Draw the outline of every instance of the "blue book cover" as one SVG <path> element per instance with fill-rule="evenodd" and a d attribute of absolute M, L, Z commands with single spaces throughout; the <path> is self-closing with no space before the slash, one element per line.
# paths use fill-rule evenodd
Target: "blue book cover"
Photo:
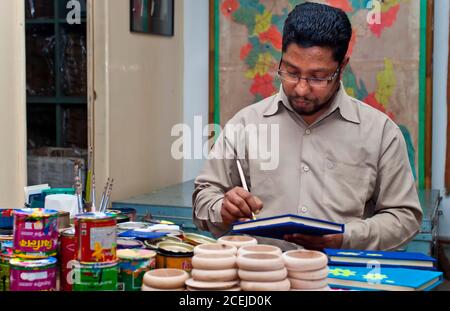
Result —
<path fill-rule="evenodd" d="M 370 262 L 375 262 L 381 266 L 390 267 L 400 267 L 420 269 L 426 269 L 435 270 L 436 259 L 421 253 L 411 252 L 395 252 L 373 251 L 338 249 L 325 249 L 325 253 L 329 256 L 329 265 L 342 265 L 361 266 L 365 266 Z"/>
<path fill-rule="evenodd" d="M 329 271 L 328 282 L 330 287 L 337 288 L 363 290 L 405 291 L 429 291 L 443 282 L 443 272 L 400 268 L 390 268 L 373 266 L 369 268 L 365 267 L 341 266 L 329 266 L 330 272 Z"/>
<path fill-rule="evenodd" d="M 234 223 L 232 232 L 236 234 L 244 234 L 279 239 L 283 239 L 283 236 L 287 234 L 293 234 L 297 233 L 300 234 L 317 235 L 338 234 L 344 232 L 344 224 L 340 224 L 322 220 L 289 214 L 285 215 L 259 219 L 245 222 L 240 222 Z"/>

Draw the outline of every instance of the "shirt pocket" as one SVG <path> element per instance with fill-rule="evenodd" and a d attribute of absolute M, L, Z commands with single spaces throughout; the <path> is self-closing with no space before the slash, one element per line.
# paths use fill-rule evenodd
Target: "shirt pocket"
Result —
<path fill-rule="evenodd" d="M 354 164 L 351 164 L 325 159 L 324 176 L 323 203 L 327 209 L 331 209 L 334 213 L 342 217 L 358 218 L 362 218 L 364 214 L 364 210 L 368 192 L 371 171 L 370 168 Z"/>

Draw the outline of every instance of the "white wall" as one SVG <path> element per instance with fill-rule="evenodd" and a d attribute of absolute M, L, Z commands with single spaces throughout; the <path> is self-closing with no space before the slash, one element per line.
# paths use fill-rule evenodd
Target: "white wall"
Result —
<path fill-rule="evenodd" d="M 107 177 L 111 175 L 115 180 L 112 201 L 119 200 L 138 195 L 181 182 L 183 173 L 183 162 L 171 158 L 171 147 L 172 143 L 171 130 L 174 125 L 183 122 L 183 81 L 184 59 L 183 41 L 184 29 L 184 1 L 175 0 L 175 37 L 164 37 L 130 32 L 129 8 L 130 0 L 90 0 L 93 26 L 90 35 L 93 40 L 88 48 L 93 54 L 89 64 L 94 68 L 92 80 L 97 99 L 91 104 L 94 126 L 92 135 L 95 152 L 95 167 L 98 199 Z"/>
<path fill-rule="evenodd" d="M 22 207 L 24 202 L 23 188 L 26 184 L 26 113 L 25 90 L 25 41 L 24 18 L 24 1 L 12 1 L 0 0 L 0 7 L 0 128 L 0 206 L 5 208 Z"/>
<path fill-rule="evenodd" d="M 444 179 L 445 169 L 447 125 L 447 81 L 448 61 L 449 53 L 448 49 L 449 31 L 449 12 L 450 8 L 449 1 L 435 1 L 435 18 L 434 57 L 434 74 L 433 78 L 434 82 L 433 93 L 434 93 L 433 106 L 433 122 L 432 177 L 432 188 L 440 190 L 444 196 Z M 440 238 L 450 239 L 450 197 L 444 197 L 441 207 L 443 214 L 440 218 L 439 231 Z"/>
<path fill-rule="evenodd" d="M 204 127 L 208 124 L 209 78 L 209 0 L 184 0 L 184 123 L 188 125 L 192 130 L 192 134 L 194 135 L 194 117 L 202 121 Z M 194 179 L 203 165 L 204 161 L 192 159 L 192 160 L 185 159 L 183 165 L 183 181 Z M 197 140 L 200 144 L 194 146 L 194 136 L 192 138 L 192 157 L 195 148 L 201 148 L 207 139 Z"/>

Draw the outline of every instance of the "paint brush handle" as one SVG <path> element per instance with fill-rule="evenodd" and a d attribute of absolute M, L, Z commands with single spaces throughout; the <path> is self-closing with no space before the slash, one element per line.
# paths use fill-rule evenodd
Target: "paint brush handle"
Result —
<path fill-rule="evenodd" d="M 240 178 L 241 182 L 242 185 L 245 190 L 249 192 L 249 189 L 247 185 L 244 173 L 241 165 L 239 160 L 237 158 L 236 161 Z M 255 220 L 256 220 L 256 217 L 253 211 L 252 212 L 252 219 Z"/>

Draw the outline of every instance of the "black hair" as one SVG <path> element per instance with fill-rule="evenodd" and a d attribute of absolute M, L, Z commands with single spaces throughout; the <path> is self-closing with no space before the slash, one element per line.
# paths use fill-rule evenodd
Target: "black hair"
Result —
<path fill-rule="evenodd" d="M 352 27 L 349 19 L 343 10 L 322 4 L 307 2 L 298 5 L 290 12 L 284 26 L 282 51 L 285 53 L 289 45 L 293 43 L 305 48 L 317 46 L 331 48 L 333 51 L 334 59 L 341 64 L 347 53 L 352 34 Z"/>

